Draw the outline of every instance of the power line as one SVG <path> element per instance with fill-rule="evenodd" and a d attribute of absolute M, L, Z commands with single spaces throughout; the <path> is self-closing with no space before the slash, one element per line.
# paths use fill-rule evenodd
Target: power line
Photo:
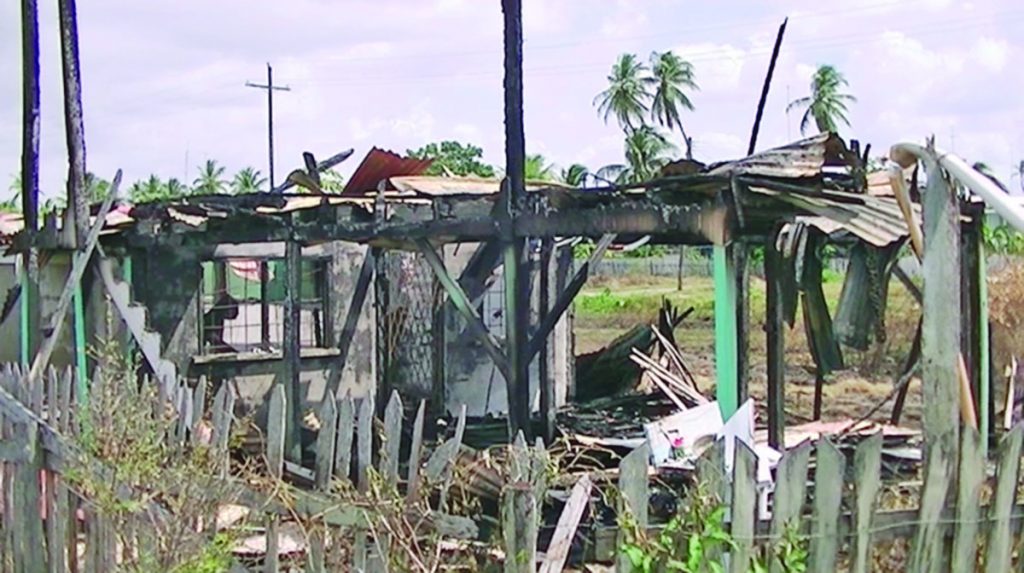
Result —
<path fill-rule="evenodd" d="M 262 89 L 266 90 L 268 99 L 268 149 L 269 181 L 270 189 L 275 188 L 274 164 L 274 147 L 273 124 L 273 95 L 274 91 L 291 91 L 289 86 L 275 86 L 273 83 L 272 68 L 268 61 L 267 66 L 267 82 L 265 85 L 246 82 L 246 87 Z"/>

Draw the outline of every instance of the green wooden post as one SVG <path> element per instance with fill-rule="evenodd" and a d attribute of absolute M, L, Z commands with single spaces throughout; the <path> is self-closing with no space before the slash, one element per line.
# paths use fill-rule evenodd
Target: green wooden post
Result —
<path fill-rule="evenodd" d="M 87 371 L 86 337 L 85 330 L 85 306 L 81 283 L 75 286 L 73 295 L 74 329 L 74 340 L 76 369 L 77 389 L 80 400 L 86 399 L 88 390 Z"/>
<path fill-rule="evenodd" d="M 714 245 L 713 250 L 713 267 L 715 300 L 714 307 L 715 336 L 716 395 L 723 418 L 728 419 L 738 408 L 737 382 L 737 313 L 736 286 L 734 260 L 730 252 L 732 248 L 722 245 Z"/>
<path fill-rule="evenodd" d="M 20 342 L 20 363 L 27 368 L 31 365 L 32 357 L 30 315 L 31 306 L 35 301 L 31 295 L 28 269 L 23 266 L 21 270 L 20 282 L 21 283 L 19 328 Z"/>
<path fill-rule="evenodd" d="M 980 443 L 983 451 L 982 458 L 986 458 L 990 426 L 990 403 L 991 399 L 990 378 L 989 318 L 987 284 L 987 266 L 982 235 L 979 231 L 977 238 L 978 297 L 979 295 L 977 324 L 980 329 L 977 361 L 979 376 L 979 394 L 978 399 Z"/>

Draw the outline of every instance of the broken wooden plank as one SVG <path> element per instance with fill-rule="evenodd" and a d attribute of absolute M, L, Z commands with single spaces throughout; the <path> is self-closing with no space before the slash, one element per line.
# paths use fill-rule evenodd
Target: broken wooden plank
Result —
<path fill-rule="evenodd" d="M 380 461 L 381 473 L 386 483 L 393 486 L 397 486 L 398 479 L 402 424 L 403 408 L 398 392 L 394 391 L 385 408 L 383 442 L 383 454 Z"/>
<path fill-rule="evenodd" d="M 315 479 L 315 488 L 323 492 L 329 489 L 331 477 L 333 476 L 333 464 L 335 457 L 335 446 L 338 422 L 337 417 L 337 407 L 332 395 L 328 394 L 324 398 L 320 411 L 320 428 L 316 442 Z"/>
<path fill-rule="evenodd" d="M 854 468 L 853 481 L 855 488 L 855 493 L 853 506 L 855 519 L 854 530 L 855 537 L 851 545 L 851 573 L 867 573 L 871 566 L 872 524 L 876 501 L 880 486 L 881 454 L 883 438 L 880 432 L 866 439 L 857 447 L 854 457 Z"/>
<path fill-rule="evenodd" d="M 588 475 L 584 474 L 573 487 L 560 516 L 538 573 L 561 573 L 568 555 L 575 534 L 583 514 L 589 502 L 592 483 Z"/>
<path fill-rule="evenodd" d="M 785 453 L 779 464 L 771 518 L 770 535 L 773 542 L 783 538 L 788 528 L 797 527 L 806 492 L 806 483 L 809 458 L 812 446 L 806 442 L 798 447 Z M 782 564 L 775 559 L 771 559 L 769 565 L 769 573 L 783 573 Z"/>

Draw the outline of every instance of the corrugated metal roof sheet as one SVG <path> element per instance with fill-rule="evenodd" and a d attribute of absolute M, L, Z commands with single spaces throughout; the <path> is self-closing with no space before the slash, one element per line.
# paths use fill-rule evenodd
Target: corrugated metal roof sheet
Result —
<path fill-rule="evenodd" d="M 373 147 L 368 153 L 352 175 L 341 194 L 350 196 L 363 194 L 375 191 L 379 183 L 384 180 L 400 176 L 421 175 L 432 165 L 433 159 L 422 159 L 406 158 L 392 152 Z"/>
<path fill-rule="evenodd" d="M 801 217 L 800 221 L 813 225 L 829 234 L 842 227 L 869 243 L 879 247 L 884 247 L 909 234 L 908 230 L 897 202 L 894 198 L 872 196 L 832 191 L 810 194 L 785 192 L 759 187 L 750 187 L 751 191 L 778 199 L 815 215 L 815 217 Z M 913 208 L 917 217 L 921 216 L 920 206 L 915 204 Z"/>
<path fill-rule="evenodd" d="M 820 177 L 825 166 L 848 166 L 853 157 L 842 139 L 836 134 L 821 134 L 783 146 L 757 153 L 745 158 L 712 166 L 706 173 L 710 175 L 721 176 L 741 175 L 798 179 Z"/>

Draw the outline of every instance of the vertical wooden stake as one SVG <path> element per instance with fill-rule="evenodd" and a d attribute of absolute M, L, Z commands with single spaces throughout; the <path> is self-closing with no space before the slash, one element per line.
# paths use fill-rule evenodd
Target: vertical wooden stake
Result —
<path fill-rule="evenodd" d="M 283 373 L 282 380 L 286 397 L 287 414 L 286 433 L 286 458 L 291 462 L 301 463 L 301 447 L 300 430 L 302 403 L 300 376 L 301 365 L 300 346 L 301 306 L 301 243 L 289 240 L 286 245 L 286 299 L 283 332 L 284 343 L 283 356 Z"/>
<path fill-rule="evenodd" d="M 766 317 L 765 325 L 767 364 L 768 441 L 771 447 L 778 449 L 784 445 L 785 405 L 784 389 L 785 377 L 785 339 L 784 310 L 782 300 L 782 275 L 781 255 L 775 243 L 775 233 L 772 233 L 765 245 Z"/>

